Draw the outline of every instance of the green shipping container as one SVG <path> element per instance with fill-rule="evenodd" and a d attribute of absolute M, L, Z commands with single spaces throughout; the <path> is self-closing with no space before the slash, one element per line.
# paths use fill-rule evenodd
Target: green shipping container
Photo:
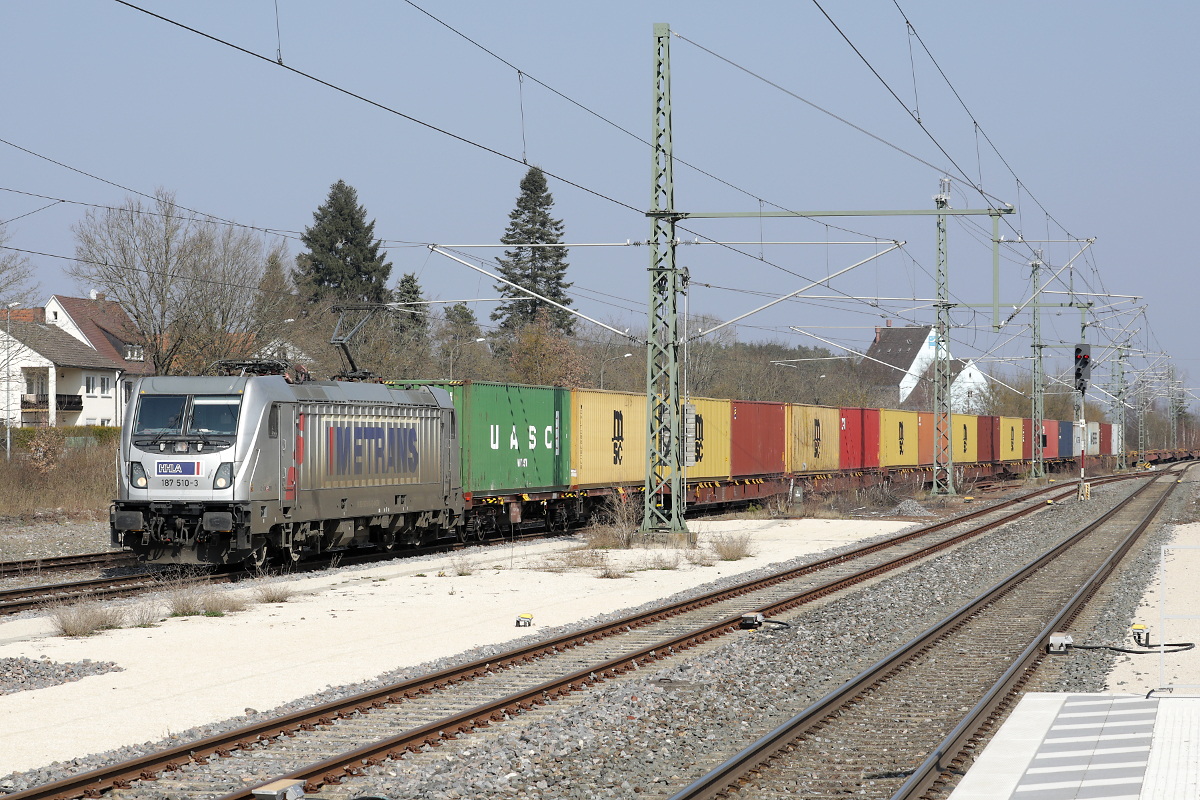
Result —
<path fill-rule="evenodd" d="M 396 385 L 414 383 L 439 386 L 450 392 L 457 414 L 461 452 L 463 490 L 476 496 L 568 490 L 570 485 L 571 423 L 571 390 L 562 388 L 465 381 L 395 381 Z"/>

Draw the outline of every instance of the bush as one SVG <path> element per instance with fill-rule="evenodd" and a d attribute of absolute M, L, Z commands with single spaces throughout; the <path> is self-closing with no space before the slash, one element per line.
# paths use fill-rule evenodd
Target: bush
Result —
<path fill-rule="evenodd" d="M 13 427 L 11 431 L 12 445 L 15 451 L 30 452 L 31 444 L 38 431 L 54 430 L 59 432 L 65 442 L 86 442 L 102 447 L 116 446 L 120 440 L 121 426 L 88 426 L 67 426 L 50 429 L 42 427 Z M 3 425 L 0 425 L 0 437 L 4 434 Z"/>
<path fill-rule="evenodd" d="M 754 554 L 751 536 L 747 533 L 737 534 L 727 533 L 712 535 L 709 544 L 719 559 L 725 561 L 736 561 Z"/>
<path fill-rule="evenodd" d="M 123 609 L 105 605 L 98 601 L 86 600 L 70 605 L 58 604 L 48 607 L 50 618 L 55 630 L 58 635 L 73 637 L 87 636 L 103 630 L 120 628 L 125 618 Z"/>
<path fill-rule="evenodd" d="M 273 603 L 282 603 L 287 601 L 295 595 L 295 590 L 292 586 L 285 582 L 273 582 L 259 585 L 255 590 L 255 594 L 259 602 L 268 604 Z"/>

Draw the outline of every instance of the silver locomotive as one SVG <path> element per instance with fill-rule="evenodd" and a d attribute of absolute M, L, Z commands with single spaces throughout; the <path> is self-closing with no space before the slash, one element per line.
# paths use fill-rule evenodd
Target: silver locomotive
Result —
<path fill-rule="evenodd" d="M 369 545 L 389 549 L 399 544 L 416 545 L 454 535 L 463 513 L 455 412 L 448 392 L 437 387 L 394 388 L 375 383 L 316 381 L 292 384 L 279 375 L 230 377 L 151 377 L 138 380 L 127 408 L 118 456 L 119 494 L 110 511 L 111 542 L 130 548 L 144 560 L 161 563 L 262 565 L 268 558 L 288 562 L 336 548 Z"/>

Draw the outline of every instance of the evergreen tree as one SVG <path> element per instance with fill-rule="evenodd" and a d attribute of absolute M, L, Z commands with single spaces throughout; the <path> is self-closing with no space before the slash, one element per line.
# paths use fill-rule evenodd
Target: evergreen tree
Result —
<path fill-rule="evenodd" d="M 314 212 L 314 225 L 306 228 L 300 239 L 310 251 L 297 257 L 293 280 L 310 302 L 317 302 L 327 298 L 350 303 L 382 303 L 391 299 L 387 286 L 392 266 L 386 259 L 387 253 L 381 250 L 382 240 L 373 240 L 375 220 L 368 222 L 365 207 L 359 205 L 356 190 L 339 179 L 330 189 L 327 201 Z"/>
<path fill-rule="evenodd" d="M 560 247 L 523 247 L 530 244 L 556 244 L 562 241 L 563 221 L 551 218 L 553 199 L 548 189 L 545 174 L 537 167 L 531 167 L 520 183 L 521 192 L 515 208 L 510 214 L 510 222 L 501 241 L 512 246 L 499 261 L 499 272 L 504 278 L 565 306 L 573 305 L 565 291 L 573 284 L 565 282 L 567 249 Z M 495 288 L 506 298 L 491 315 L 491 320 L 498 320 L 502 331 L 510 334 L 535 321 L 543 311 L 553 326 L 569 336 L 574 326 L 574 315 L 523 293 L 508 285 L 500 284 Z"/>
<path fill-rule="evenodd" d="M 395 327 L 398 334 L 404 336 L 424 336 L 428 331 L 428 305 L 402 305 L 397 309 Z M 407 273 L 401 279 L 393 293 L 395 303 L 415 303 L 422 300 L 422 292 L 415 273 Z"/>

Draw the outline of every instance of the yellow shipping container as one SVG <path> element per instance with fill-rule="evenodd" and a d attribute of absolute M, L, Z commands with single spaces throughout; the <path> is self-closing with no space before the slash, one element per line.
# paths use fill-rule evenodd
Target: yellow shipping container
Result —
<path fill-rule="evenodd" d="M 696 410 L 696 464 L 686 469 L 686 477 L 688 481 L 720 478 L 726 480 L 730 475 L 731 439 L 731 401 L 701 398 L 691 398 Z"/>
<path fill-rule="evenodd" d="M 999 452 L 999 460 L 1004 461 L 1021 460 L 1023 453 L 1023 441 L 1024 435 L 1022 418 L 1000 417 Z"/>
<path fill-rule="evenodd" d="M 645 484 L 646 395 L 629 393 L 575 388 L 572 392 L 572 435 L 571 484 L 577 488 Z"/>
<path fill-rule="evenodd" d="M 839 467 L 840 443 L 839 439 L 840 409 L 796 404 L 789 404 L 787 408 L 787 430 L 786 469 L 791 472 L 817 472 L 836 471 Z"/>
<path fill-rule="evenodd" d="M 974 415 L 960 414 L 951 414 L 953 457 L 953 463 L 974 463 L 978 461 L 978 417 Z"/>
<path fill-rule="evenodd" d="M 918 466 L 919 446 L 919 418 L 917 412 L 882 409 L 880 413 L 880 465 L 889 467 Z"/>

